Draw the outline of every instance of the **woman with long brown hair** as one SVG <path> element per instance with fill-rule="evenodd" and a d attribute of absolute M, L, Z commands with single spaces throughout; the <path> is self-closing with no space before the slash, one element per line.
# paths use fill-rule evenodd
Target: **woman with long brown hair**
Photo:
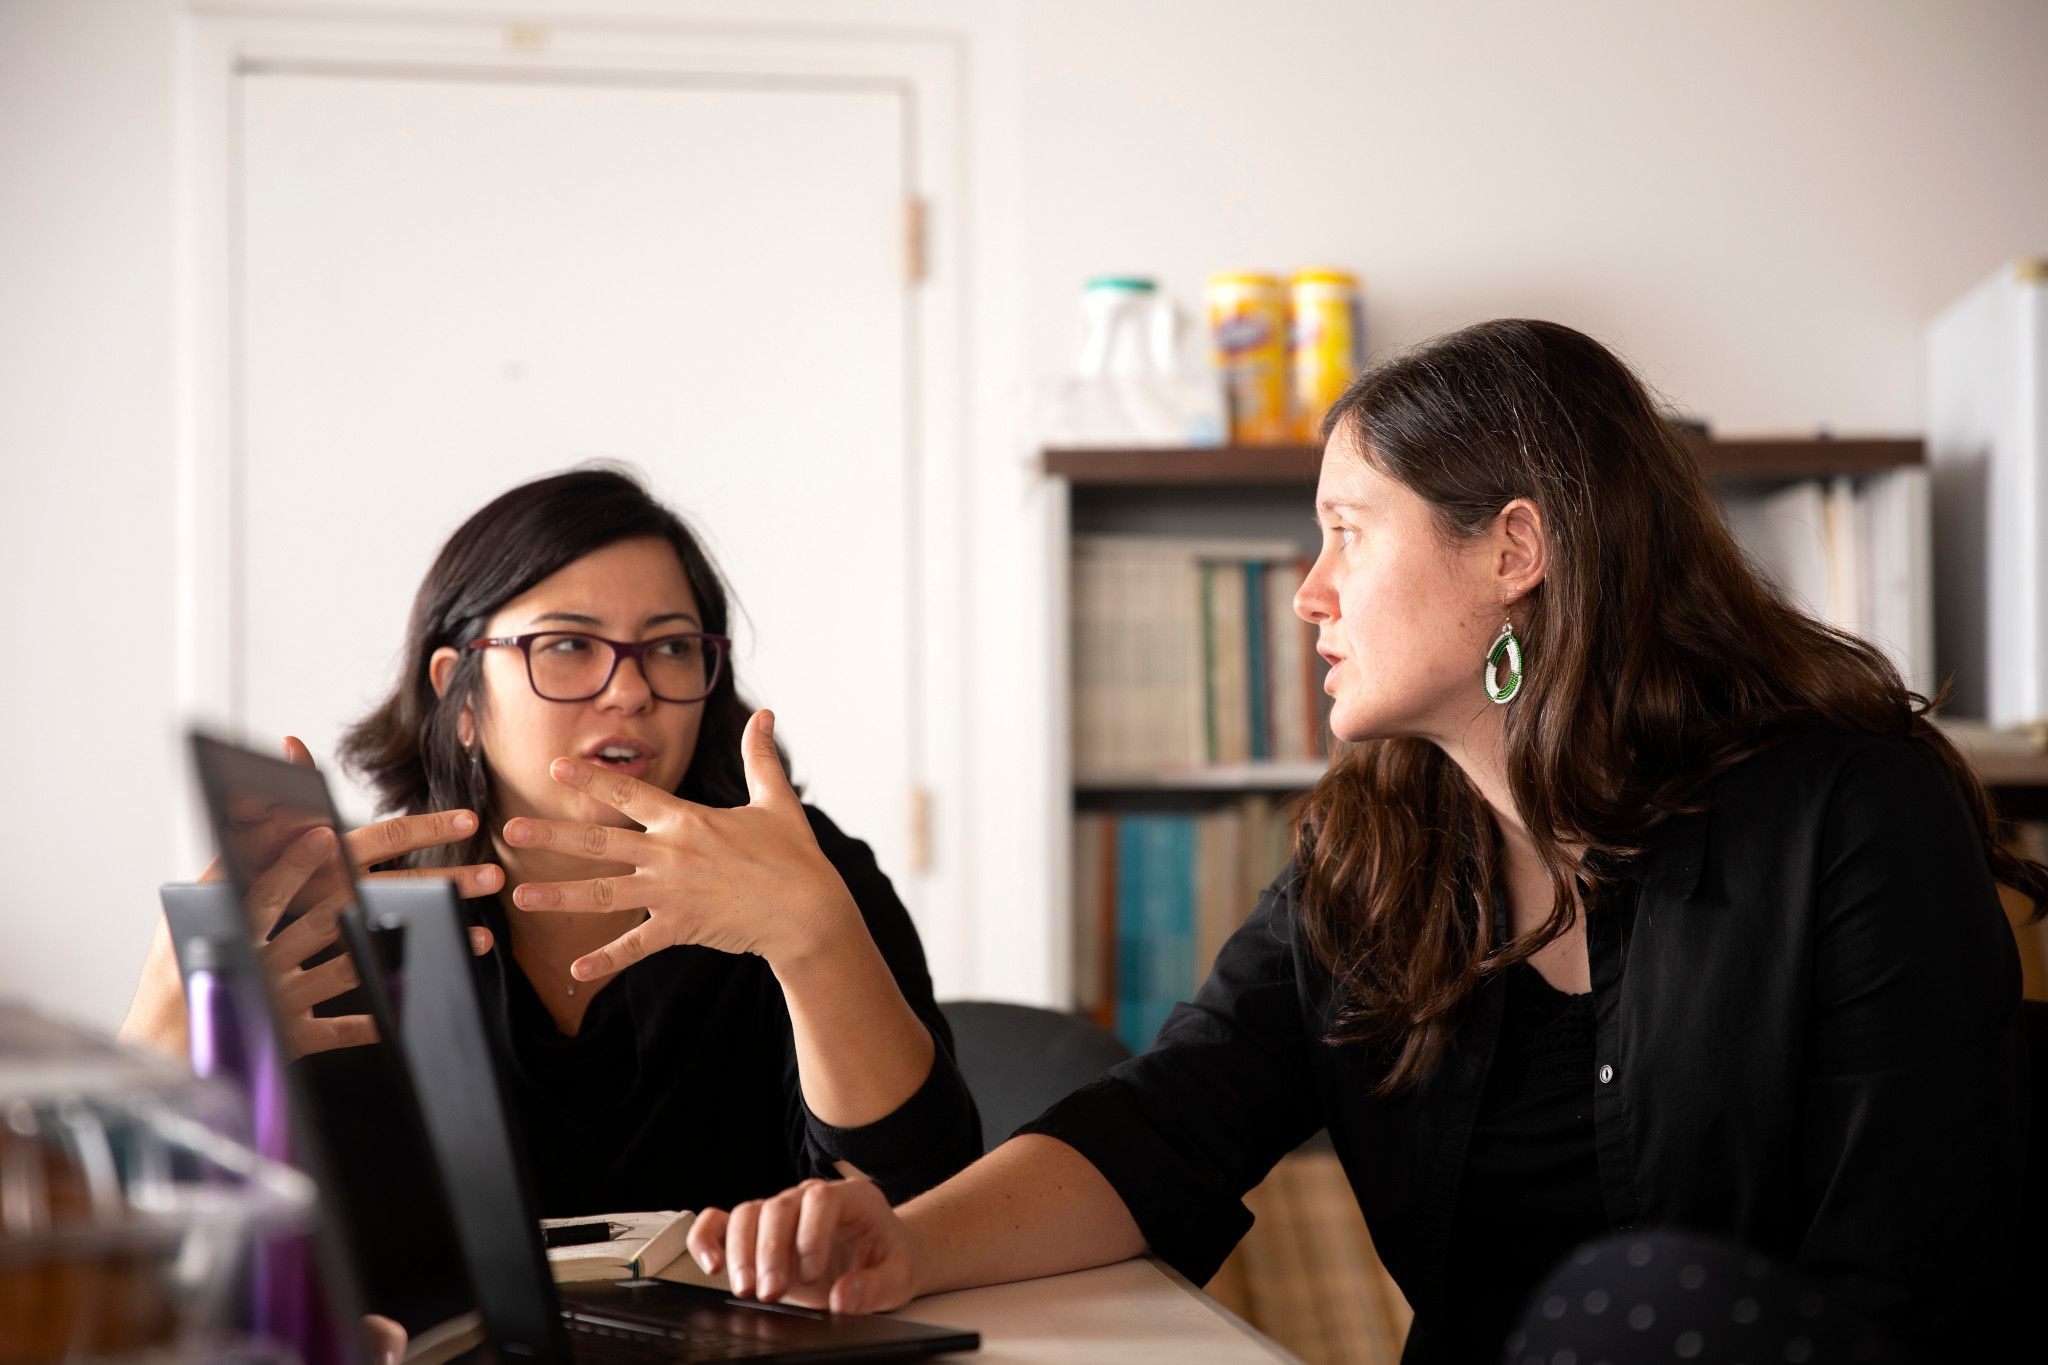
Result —
<path fill-rule="evenodd" d="M 1553 323 L 1497 320 L 1448 335 L 1360 378 L 1329 414 L 1316 509 L 1323 547 L 1295 602 L 1320 637 L 1340 754 L 1303 806 L 1292 860 L 1149 1051 L 1067 1098 L 970 1169 L 897 1211 L 860 1182 L 812 1182 L 698 1222 L 691 1249 L 743 1293 L 873 1311 L 934 1290 L 1066 1271 L 1151 1250 L 1201 1283 L 1251 1223 L 1240 1199 L 1283 1154 L 1327 1127 L 1384 1259 L 1416 1310 L 1407 1360 L 1495 1360 L 1529 1290 L 1578 1244 L 1618 1233 L 1685 1227 L 1777 1258 L 1907 1346 L 1961 1359 L 1997 1315 L 2024 1155 L 2018 961 L 1993 883 L 2048 901 L 2048 870 L 2003 846 L 1982 785 L 1878 650 L 1800 614 L 1744 560 L 1689 452 L 1628 368 L 1591 338 Z"/>

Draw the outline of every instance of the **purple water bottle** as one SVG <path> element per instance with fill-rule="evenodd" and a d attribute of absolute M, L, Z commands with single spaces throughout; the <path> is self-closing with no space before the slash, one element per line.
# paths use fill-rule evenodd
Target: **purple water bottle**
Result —
<path fill-rule="evenodd" d="M 264 1157 L 290 1165 L 292 1146 L 283 1071 L 272 1029 L 263 1017 L 262 1003 L 252 997 L 259 984 L 227 974 L 218 942 L 200 936 L 186 943 L 185 966 L 190 1061 L 196 1075 L 223 1077 L 237 1086 L 247 1098 L 253 1128 L 251 1145 Z M 309 1235 L 289 1232 L 260 1240 L 254 1249 L 246 1327 L 257 1339 L 290 1343 L 308 1365 L 345 1365 L 347 1358 L 319 1293 L 317 1260 Z"/>

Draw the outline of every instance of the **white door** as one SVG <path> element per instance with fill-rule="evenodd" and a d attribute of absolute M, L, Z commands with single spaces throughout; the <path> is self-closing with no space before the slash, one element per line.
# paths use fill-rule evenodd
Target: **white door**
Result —
<path fill-rule="evenodd" d="M 908 445 L 911 356 L 904 257 L 905 101 L 887 88 L 764 83 L 255 70 L 236 77 L 236 486 L 230 676 L 238 717 L 255 735 L 302 734 L 325 760 L 341 730 L 391 685 L 411 596 L 439 543 L 466 516 L 509 485 L 595 457 L 632 462 L 702 534 L 737 595 L 735 666 L 746 693 L 778 711 L 778 731 L 812 800 L 873 847 L 915 911 L 905 820 L 919 702 L 910 565 L 918 511 Z M 368 798 L 349 787 L 341 799 L 360 817 Z"/>

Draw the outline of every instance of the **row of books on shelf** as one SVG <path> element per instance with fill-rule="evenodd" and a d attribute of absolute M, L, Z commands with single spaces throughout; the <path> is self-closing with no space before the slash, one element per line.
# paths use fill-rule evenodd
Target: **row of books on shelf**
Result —
<path fill-rule="evenodd" d="M 1904 467 L 1873 475 L 1804 480 L 1756 491 L 1723 489 L 1721 502 L 1730 528 L 1758 567 L 1807 613 L 1867 639 L 1884 651 L 1914 689 L 1930 693 L 1935 682 L 1930 485 L 1926 468 Z"/>
<path fill-rule="evenodd" d="M 1222 944 L 1245 920 L 1289 856 L 1288 802 L 1256 794 L 1204 811 L 1081 811 L 1074 826 L 1074 980 L 1077 1007 L 1136 1051 L 1147 1047 L 1176 1002 L 1187 1000 L 1209 971 Z"/>
<path fill-rule="evenodd" d="M 1074 542 L 1072 589 L 1074 762 L 1077 780 L 1227 764 L 1317 760 L 1324 755 L 1323 663 L 1315 651 L 1315 633 L 1293 613 L 1293 596 L 1309 567 L 1298 546 L 1282 541 L 1189 540 L 1134 536 L 1084 536 Z"/>

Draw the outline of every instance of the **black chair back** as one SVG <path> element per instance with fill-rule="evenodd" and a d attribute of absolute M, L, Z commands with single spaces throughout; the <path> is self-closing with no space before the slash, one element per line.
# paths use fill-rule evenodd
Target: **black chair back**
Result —
<path fill-rule="evenodd" d="M 940 1004 L 953 1034 L 955 1058 L 981 1116 L 984 1149 L 992 1149 L 1057 1100 L 1095 1079 L 1131 1053 L 1118 1039 L 1084 1016 L 1005 1002 L 954 1001 Z"/>

